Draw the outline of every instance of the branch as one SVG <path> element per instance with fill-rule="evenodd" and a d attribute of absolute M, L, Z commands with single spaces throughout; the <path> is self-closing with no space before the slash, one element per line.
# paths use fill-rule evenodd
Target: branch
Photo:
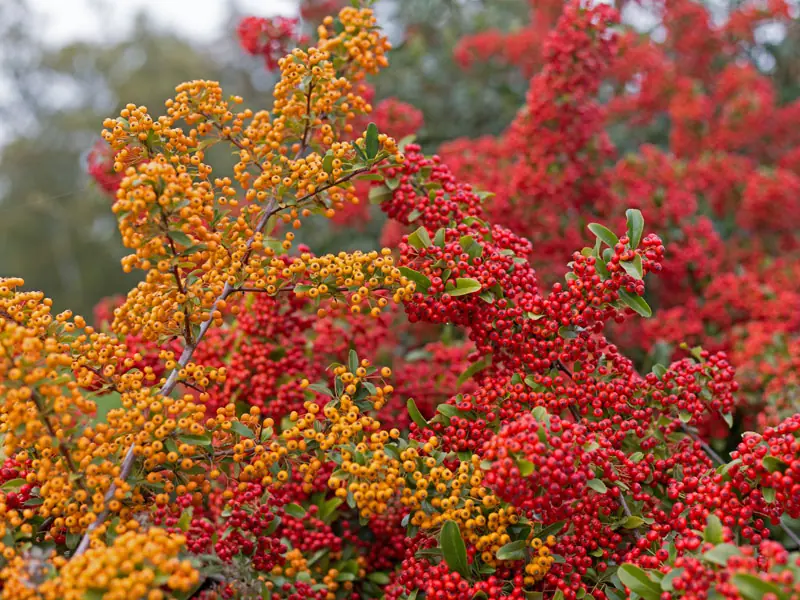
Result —
<path fill-rule="evenodd" d="M 193 342 L 186 345 L 176 366 L 172 371 L 158 393 L 162 396 L 167 396 L 173 391 L 178 382 L 179 371 L 187 365 L 213 321 L 213 313 L 217 308 L 220 302 L 224 301 L 234 290 L 233 286 L 226 283 L 221 294 L 215 301 L 211 308 L 209 318 L 201 324 L 196 338 Z M 107 505 L 94 521 L 90 524 L 73 556 L 78 556 L 82 554 L 88 549 L 93 532 L 99 528 L 109 516 L 110 511 Z M 245 255 L 241 263 L 246 264 L 252 251 L 252 247 L 256 237 L 265 227 L 275 201 L 275 197 L 272 197 L 256 227 L 254 232 L 247 242 Z M 129 448 L 123 460 L 118 480 L 124 481 L 130 476 L 135 460 L 135 442 Z M 113 498 L 117 488 L 116 482 L 112 482 L 104 497 L 104 504 L 108 504 Z"/>
<path fill-rule="evenodd" d="M 196 338 L 185 346 L 176 366 L 172 371 L 158 393 L 162 396 L 166 396 L 172 393 L 178 382 L 178 374 L 188 363 L 213 322 L 213 314 L 221 302 L 227 299 L 236 289 L 230 284 L 226 283 L 221 293 L 217 298 L 209 311 L 210 315 L 201 325 Z M 88 527 L 73 556 L 78 556 L 82 554 L 88 549 L 92 535 L 105 521 L 111 513 L 107 506 L 113 498 L 117 488 L 116 482 L 112 482 L 104 497 L 104 503 L 106 507 Z M 272 196 L 256 226 L 255 230 L 246 243 L 246 251 L 241 261 L 243 265 L 247 264 L 256 238 L 265 228 L 269 219 L 275 211 L 276 197 Z M 130 476 L 135 460 L 135 442 L 129 448 L 123 460 L 118 480 L 124 481 Z M 299 202 L 345 182 L 360 173 L 369 170 L 365 168 L 351 173 L 339 180 L 321 188 L 301 198 Z"/>

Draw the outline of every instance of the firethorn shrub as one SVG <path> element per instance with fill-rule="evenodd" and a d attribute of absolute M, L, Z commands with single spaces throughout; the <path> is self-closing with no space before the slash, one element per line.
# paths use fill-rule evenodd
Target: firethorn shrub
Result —
<path fill-rule="evenodd" d="M 800 518 L 800 414 L 796 414 L 798 278 L 791 260 L 763 261 L 766 251 L 797 252 L 791 224 L 798 188 L 792 132 L 771 111 L 775 101 L 768 79 L 735 59 L 762 20 L 790 18 L 780 0 L 757 9 L 745 3 L 722 25 L 713 25 L 701 5 L 679 0 L 655 7 L 670 35 L 660 44 L 623 26 L 612 6 L 572 1 L 535 3 L 533 22 L 512 36 L 531 53 L 510 53 L 498 31 L 464 40 L 456 52 L 461 64 L 498 54 L 531 76 L 530 91 L 516 121 L 498 139 L 456 140 L 431 157 L 408 136 L 423 124 L 419 110 L 391 99 L 376 106 L 366 78 L 387 66 L 390 48 L 370 9 L 357 3 L 321 20 L 312 43 L 293 20 L 246 18 L 238 28 L 242 46 L 279 74 L 270 110 L 251 110 L 210 80 L 181 83 L 160 117 L 133 103 L 104 122 L 103 141 L 90 153 L 89 171 L 111 195 L 122 242 L 130 251 L 121 268 L 143 272 L 142 281 L 124 297 L 100 302 L 92 324 L 68 311 L 54 314 L 53 302 L 15 277 L 0 278 L 0 599 L 214 598 L 444 600 L 506 599 L 787 599 L 800 597 L 800 557 L 790 519 Z M 319 227 L 321 217 L 348 228 L 372 202 L 385 214 L 388 248 L 322 253 L 297 242 L 296 230 Z M 665 110 L 672 121 L 668 150 L 649 145 L 619 160 L 606 128 L 612 121 L 649 122 Z M 211 167 L 211 146 L 227 147 L 237 159 L 228 172 Z M 717 442 L 742 421 L 751 429 L 726 452 Z M 600 103 L 601 83 L 616 82 L 611 101 Z"/>

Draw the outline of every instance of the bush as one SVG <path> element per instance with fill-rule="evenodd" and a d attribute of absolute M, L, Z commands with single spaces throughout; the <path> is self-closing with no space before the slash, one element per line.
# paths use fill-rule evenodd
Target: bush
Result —
<path fill-rule="evenodd" d="M 677 1 L 662 14 L 671 36 L 661 45 L 622 27 L 612 7 L 575 2 L 547 5 L 518 39 L 538 46 L 545 24 L 554 25 L 540 52 L 519 59 L 532 80 L 525 108 L 498 138 L 452 142 L 430 157 L 407 135 L 423 122 L 417 109 L 391 99 L 374 111 L 366 77 L 387 66 L 390 47 L 369 8 L 348 7 L 322 21 L 312 47 L 295 35 L 293 22 L 246 20 L 240 29 L 246 49 L 280 71 L 271 111 L 252 112 L 210 80 L 181 83 L 160 118 L 133 104 L 103 125 L 110 152 L 96 148 L 90 168 L 114 196 L 113 209 L 128 255 L 121 266 L 146 276 L 126 297 L 99 304 L 93 325 L 67 311 L 53 316 L 51 301 L 16 278 L 0 279 L 0 423 L 6 459 L 0 472 L 1 598 L 189 598 L 356 599 L 795 598 L 800 596 L 798 542 L 790 520 L 800 518 L 800 414 L 795 414 L 796 240 L 790 223 L 796 195 L 790 106 L 775 110 L 769 78 L 736 60 L 762 21 L 789 19 L 780 1 L 763 10 L 744 6 L 717 27 L 701 6 Z M 341 228 L 366 217 L 370 201 L 389 218 L 382 236 L 393 248 L 316 255 L 294 232 L 331 218 Z M 605 129 L 611 119 L 652 122 L 665 110 L 671 119 L 668 148 L 644 147 L 620 161 Z M 206 160 L 212 146 L 231 150 L 238 160 L 230 173 L 217 173 Z M 499 33 L 464 41 L 458 59 L 468 65 L 474 52 Z M 619 84 L 605 104 L 598 97 L 609 80 Z M 572 253 L 565 276 L 558 262 Z M 290 41 L 301 46 L 278 58 Z"/>

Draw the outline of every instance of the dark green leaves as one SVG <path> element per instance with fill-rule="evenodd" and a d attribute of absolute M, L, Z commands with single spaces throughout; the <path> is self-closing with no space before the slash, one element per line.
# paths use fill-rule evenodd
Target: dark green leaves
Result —
<path fill-rule="evenodd" d="M 432 244 L 428 231 L 424 227 L 420 227 L 408 236 L 408 243 L 414 248 L 418 249 L 430 247 Z"/>
<path fill-rule="evenodd" d="M 373 160 L 377 155 L 380 147 L 378 137 L 379 134 L 378 129 L 375 123 L 371 123 L 367 126 L 365 141 L 365 153 L 368 159 Z"/>
<path fill-rule="evenodd" d="M 496 555 L 497 559 L 506 561 L 521 560 L 526 557 L 526 540 L 519 540 L 506 544 L 497 550 Z"/>
<path fill-rule="evenodd" d="M 652 310 L 645 300 L 636 294 L 633 294 L 622 289 L 620 289 L 618 293 L 621 302 L 626 306 L 630 308 L 643 317 L 649 318 L 652 314 Z"/>
<path fill-rule="evenodd" d="M 587 482 L 588 487 L 599 493 L 603 494 L 608 492 L 608 489 L 604 482 L 598 479 L 592 479 Z"/>
<path fill-rule="evenodd" d="M 440 536 L 440 546 L 442 550 L 445 561 L 451 570 L 457 572 L 465 578 L 469 578 L 469 567 L 467 556 L 466 548 L 457 524 L 452 521 L 446 521 L 442 528 Z"/>
<path fill-rule="evenodd" d="M 783 597 L 780 589 L 775 585 L 761 579 L 755 575 L 744 573 L 740 573 L 733 576 L 732 581 L 740 593 L 742 597 L 748 600 L 760 600 L 768 594 L 771 594 L 778 598 Z"/>
<path fill-rule="evenodd" d="M 408 279 L 415 282 L 417 290 L 423 293 L 427 292 L 431 285 L 430 279 L 418 272 L 406 267 L 399 267 L 400 273 Z"/>
<path fill-rule="evenodd" d="M 481 285 L 479 281 L 471 278 L 456 278 L 455 287 L 447 292 L 452 296 L 459 296 L 471 294 L 481 290 Z"/>
<path fill-rule="evenodd" d="M 478 361 L 470 365 L 459 377 L 457 381 L 458 388 L 462 385 L 476 374 L 492 364 L 492 355 L 486 355 Z"/>
<path fill-rule="evenodd" d="M 721 520 L 715 514 L 710 514 L 707 520 L 707 525 L 703 533 L 704 540 L 713 544 L 719 544 L 723 542 L 723 532 Z"/>
<path fill-rule="evenodd" d="M 599 239 L 612 248 L 619 242 L 619 240 L 616 235 L 603 225 L 596 223 L 592 223 L 588 225 L 588 229 Z"/>
<path fill-rule="evenodd" d="M 637 566 L 629 563 L 620 566 L 617 572 L 617 576 L 626 587 L 640 596 L 645 600 L 660 600 L 661 590 L 661 585 L 650 579 L 646 572 Z"/>
<path fill-rule="evenodd" d="M 636 254 L 633 260 L 627 261 L 622 261 L 619 263 L 628 274 L 637 280 L 643 280 L 643 269 L 642 260 L 640 255 Z"/>
<path fill-rule="evenodd" d="M 703 558 L 707 561 L 721 566 L 725 566 L 730 557 L 740 555 L 741 553 L 738 547 L 728 543 L 723 543 L 717 545 L 713 548 L 703 554 Z"/>
<path fill-rule="evenodd" d="M 637 209 L 629 209 L 626 211 L 627 225 L 627 231 L 630 242 L 629 243 L 631 249 L 636 249 L 639 245 L 642 237 L 644 226 L 644 220 L 641 211 Z"/>
<path fill-rule="evenodd" d="M 287 514 L 297 519 L 301 519 L 305 516 L 306 512 L 304 508 L 298 504 L 290 503 L 285 506 L 284 509 Z"/>
<path fill-rule="evenodd" d="M 409 398 L 407 402 L 407 408 L 411 419 L 420 429 L 424 429 L 429 426 L 427 422 L 417 407 L 413 399 Z"/>

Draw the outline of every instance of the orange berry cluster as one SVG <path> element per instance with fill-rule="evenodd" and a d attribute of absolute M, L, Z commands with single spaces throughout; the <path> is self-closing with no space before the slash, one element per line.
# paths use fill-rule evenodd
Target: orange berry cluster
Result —
<path fill-rule="evenodd" d="M 31 565 L 20 559 L 14 561 L 0 573 L 0 577 L 5 583 L 0 597 L 4 600 L 81 600 L 88 597 L 106 600 L 123 600 L 131 598 L 154 600 L 172 598 L 177 593 L 186 593 L 196 588 L 200 581 L 200 575 L 190 561 L 178 557 L 186 541 L 181 535 L 172 535 L 161 529 L 151 528 L 145 533 L 131 531 L 117 537 L 111 545 L 92 548 L 82 555 L 67 561 L 62 557 L 55 559 L 54 564 L 59 570 L 54 578 L 49 567 L 39 566 L 42 572 L 40 581 L 31 570 Z"/>

